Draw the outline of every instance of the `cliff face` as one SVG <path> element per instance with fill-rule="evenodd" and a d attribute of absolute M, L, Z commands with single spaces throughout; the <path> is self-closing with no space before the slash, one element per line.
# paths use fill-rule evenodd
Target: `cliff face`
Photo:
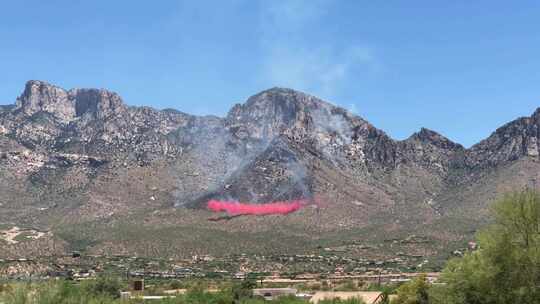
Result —
<path fill-rule="evenodd" d="M 517 160 L 523 157 L 531 157 L 535 158 L 539 156 L 540 120 L 540 107 L 529 117 L 520 118 L 506 124 L 495 131 L 491 136 L 472 147 L 468 153 L 469 159 L 469 163 L 473 166 L 496 166 L 502 163 Z"/>
<path fill-rule="evenodd" d="M 29 81 L 15 105 L 0 108 L 0 224 L 40 226 L 47 230 L 60 221 L 60 226 L 102 224 L 114 230 L 116 223 L 126 221 L 130 224 L 145 218 L 141 227 L 175 227 L 179 225 L 236 232 L 244 221 L 252 221 L 261 232 L 276 224 L 260 218 L 240 219 L 218 226 L 205 221 L 206 213 L 200 210 L 210 198 L 231 199 L 257 203 L 276 200 L 306 198 L 320 203 L 314 204 L 316 215 L 307 209 L 279 219 L 282 225 L 295 224 L 304 234 L 312 230 L 331 232 L 375 228 L 388 234 L 420 230 L 440 239 L 445 235 L 435 228 L 427 232 L 425 227 L 440 222 L 451 222 L 459 215 L 461 221 L 478 222 L 476 218 L 485 218 L 485 208 L 496 194 L 513 187 L 536 186 L 538 172 L 540 109 L 531 116 L 515 120 L 498 129 L 488 138 L 468 150 L 432 130 L 422 129 L 404 141 L 394 140 L 362 118 L 313 96 L 289 89 L 275 88 L 254 95 L 243 104 L 235 105 L 224 118 L 210 116 L 200 117 L 176 111 L 127 106 L 118 94 L 106 90 L 90 89 L 64 89 L 39 81 Z M 91 242 L 96 250 L 110 239 L 105 233 Z M 72 242 L 70 238 L 52 233 L 50 237 Z M 462 232 L 456 232 L 445 241 L 459 239 Z M 159 217 L 161 211 L 169 215 Z"/>

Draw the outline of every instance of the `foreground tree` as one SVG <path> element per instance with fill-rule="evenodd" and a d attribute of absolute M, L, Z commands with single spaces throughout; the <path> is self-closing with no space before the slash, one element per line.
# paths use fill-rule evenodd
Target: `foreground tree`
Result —
<path fill-rule="evenodd" d="M 540 193 L 531 189 L 506 195 L 500 200 L 494 204 L 492 210 L 494 218 L 494 223 L 481 232 L 478 236 L 479 250 L 466 254 L 463 258 L 450 261 L 443 272 L 442 281 L 447 285 L 433 289 L 433 298 L 440 303 L 495 304 L 519 303 L 526 304 L 540 303 Z"/>
<path fill-rule="evenodd" d="M 257 286 L 255 282 L 256 281 L 249 280 L 245 280 L 239 284 L 235 284 L 232 288 L 233 299 L 233 303 L 241 303 L 243 299 L 244 300 L 249 299 L 253 297 L 253 289 Z"/>
<path fill-rule="evenodd" d="M 422 275 L 402 285 L 397 289 L 397 298 L 390 303 L 392 304 L 429 304 L 429 298 L 428 293 L 430 286 L 426 279 L 426 275 Z"/>

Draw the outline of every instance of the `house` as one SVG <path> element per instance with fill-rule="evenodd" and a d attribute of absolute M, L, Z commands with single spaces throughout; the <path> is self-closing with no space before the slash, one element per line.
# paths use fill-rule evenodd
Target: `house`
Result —
<path fill-rule="evenodd" d="M 382 299 L 382 292 L 370 291 L 347 292 L 327 291 L 320 291 L 316 292 L 310 300 L 310 302 L 316 304 L 325 299 L 331 300 L 334 299 L 346 300 L 348 299 L 357 298 L 363 300 L 367 304 L 375 304 L 379 303 Z"/>

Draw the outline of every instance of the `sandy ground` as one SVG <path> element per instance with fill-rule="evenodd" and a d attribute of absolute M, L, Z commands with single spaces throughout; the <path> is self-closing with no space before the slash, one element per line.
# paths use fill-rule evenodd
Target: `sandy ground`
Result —
<path fill-rule="evenodd" d="M 310 300 L 313 303 L 317 303 L 322 300 L 327 299 L 334 299 L 338 298 L 344 300 L 354 298 L 358 298 L 364 300 L 368 304 L 373 304 L 378 302 L 381 292 L 369 292 L 365 291 L 351 292 L 345 292 L 323 291 L 316 292 Z"/>
<path fill-rule="evenodd" d="M 33 239 L 38 239 L 44 236 L 47 233 L 34 230 L 30 230 L 22 229 L 16 226 L 15 226 L 8 230 L 0 230 L 0 239 L 4 240 L 5 241 L 9 244 L 16 244 L 19 242 L 16 240 L 16 237 L 23 233 L 29 233 L 31 234 L 27 237 Z"/>

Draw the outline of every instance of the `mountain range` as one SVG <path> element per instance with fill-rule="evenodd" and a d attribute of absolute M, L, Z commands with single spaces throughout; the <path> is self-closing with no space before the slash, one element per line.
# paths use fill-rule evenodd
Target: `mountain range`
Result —
<path fill-rule="evenodd" d="M 489 221 L 489 204 L 504 192 L 527 187 L 538 187 L 540 175 L 539 149 L 540 107 L 529 117 L 517 118 L 494 131 L 489 137 L 467 149 L 434 131 L 423 128 L 404 140 L 396 140 L 360 117 L 311 95 L 285 88 L 273 88 L 254 95 L 244 103 L 233 106 L 225 117 L 197 116 L 170 109 L 161 110 L 126 105 L 118 94 L 102 89 L 64 89 L 42 81 L 29 81 L 14 105 L 0 106 L 0 228 L 6 236 L 14 227 L 34 233 L 18 239 L 0 238 L 0 257 L 49 255 L 77 249 L 96 254 L 121 254 L 168 257 L 183 257 L 198 254 L 261 253 L 304 253 L 349 243 L 370 244 L 370 254 L 386 254 L 400 251 L 427 256 L 443 255 L 471 240 L 475 231 Z M 205 208 L 210 198 L 256 203 L 301 199 L 310 202 L 298 211 L 287 215 L 220 217 Z M 428 240 L 415 245 L 394 242 L 412 237 Z"/>

